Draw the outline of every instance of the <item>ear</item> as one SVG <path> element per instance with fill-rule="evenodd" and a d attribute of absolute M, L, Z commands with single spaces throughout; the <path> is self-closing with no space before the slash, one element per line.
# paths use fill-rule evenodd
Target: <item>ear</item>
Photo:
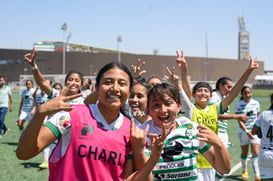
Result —
<path fill-rule="evenodd" d="M 182 104 L 181 102 L 178 106 L 179 110 L 178 111 L 178 114 L 181 109 L 182 105 Z"/>
<path fill-rule="evenodd" d="M 95 89 L 98 90 L 99 89 L 99 85 L 96 83 L 95 85 Z"/>

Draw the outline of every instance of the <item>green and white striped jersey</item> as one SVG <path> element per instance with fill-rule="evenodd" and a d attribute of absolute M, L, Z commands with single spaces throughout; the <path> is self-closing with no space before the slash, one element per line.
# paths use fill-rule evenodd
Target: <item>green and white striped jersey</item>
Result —
<path fill-rule="evenodd" d="M 204 153 L 212 147 L 206 143 L 198 140 L 197 136 L 198 130 L 197 128 L 198 124 L 190 121 L 187 117 L 181 117 L 176 120 L 179 126 L 179 127 L 174 130 L 172 130 L 166 139 L 163 147 L 160 159 L 153 169 L 154 180 L 198 180 L 197 167 L 196 159 L 198 152 Z M 149 133 L 146 139 L 145 154 L 149 157 L 151 152 L 149 134 L 161 134 L 161 128 L 157 127 L 152 120 L 151 120 L 139 126 L 141 129 L 145 129 L 147 125 L 150 125 Z"/>

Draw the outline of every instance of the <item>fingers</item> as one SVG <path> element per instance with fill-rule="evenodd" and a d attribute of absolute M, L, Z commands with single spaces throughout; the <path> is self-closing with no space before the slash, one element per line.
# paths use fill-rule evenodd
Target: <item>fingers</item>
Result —
<path fill-rule="evenodd" d="M 130 121 L 130 129 L 131 135 L 135 135 L 135 127 L 134 120 L 133 117 Z"/>
<path fill-rule="evenodd" d="M 70 101 L 77 98 L 82 96 L 82 93 L 78 93 L 80 94 L 77 94 L 69 96 L 64 97 L 64 102 Z"/>
<path fill-rule="evenodd" d="M 175 67 L 173 65 L 172 70 L 172 74 L 174 77 L 175 73 Z"/>
<path fill-rule="evenodd" d="M 251 55 L 250 57 L 250 68 L 254 69 L 259 67 L 259 65 L 256 61 L 257 59 L 257 55 L 254 60 Z"/>
<path fill-rule="evenodd" d="M 181 57 L 178 50 L 176 50 L 177 58 L 182 57 L 180 58 L 184 58 L 184 52 L 185 51 L 181 50 Z"/>
<path fill-rule="evenodd" d="M 148 134 L 150 126 L 148 125 L 147 125 L 144 132 L 146 136 Z"/>
<path fill-rule="evenodd" d="M 69 90 L 69 87 L 73 85 L 72 84 L 67 87 L 62 91 L 61 96 L 66 96 Z"/>
<path fill-rule="evenodd" d="M 177 57 L 180 57 L 179 52 L 180 51 L 176 50 Z"/>
<path fill-rule="evenodd" d="M 172 76 L 172 72 L 170 70 L 168 66 L 167 65 L 166 69 L 169 75 Z"/>
<path fill-rule="evenodd" d="M 139 75 L 141 75 L 147 72 L 144 70 L 145 71 L 141 71 L 142 67 L 147 63 L 144 61 L 143 60 L 142 64 L 140 59 L 137 60 L 137 65 L 131 65 L 131 68 L 134 73 L 140 72 L 139 73 Z"/>

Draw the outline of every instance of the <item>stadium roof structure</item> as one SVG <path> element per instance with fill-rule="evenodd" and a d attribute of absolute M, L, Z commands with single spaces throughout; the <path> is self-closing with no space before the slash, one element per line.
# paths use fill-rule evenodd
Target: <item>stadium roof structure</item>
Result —
<path fill-rule="evenodd" d="M 100 53 L 118 53 L 116 52 L 118 51 L 109 49 L 101 48 L 90 46 L 80 44 L 72 43 L 68 43 L 66 47 L 66 51 L 71 52 L 81 52 Z M 57 51 L 62 52 L 64 49 L 64 42 L 62 41 L 36 41 L 33 45 L 36 50 L 41 51 Z M 121 52 L 124 53 L 129 54 L 131 53 L 125 52 Z"/>

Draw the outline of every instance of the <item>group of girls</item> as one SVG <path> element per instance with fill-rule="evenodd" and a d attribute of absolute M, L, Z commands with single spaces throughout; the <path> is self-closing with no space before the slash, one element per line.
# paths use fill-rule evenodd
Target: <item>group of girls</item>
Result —
<path fill-rule="evenodd" d="M 49 161 L 50 174 L 48 180 L 163 180 L 174 179 L 181 180 L 185 179 L 192 180 L 198 180 L 202 179 L 197 168 L 197 153 L 201 153 L 214 169 L 221 174 L 227 174 L 231 168 L 229 153 L 220 139 L 211 128 L 195 123 L 191 120 L 200 116 L 190 109 L 199 109 L 207 105 L 211 92 L 204 89 L 210 89 L 205 85 L 197 86 L 192 92 L 197 104 L 193 107 L 188 104 L 190 118 L 182 117 L 176 118 L 182 107 L 179 89 L 175 86 L 168 83 L 155 84 L 152 88 L 146 87 L 140 82 L 135 81 L 129 69 L 121 63 L 112 62 L 105 65 L 97 74 L 94 94 L 90 94 L 85 100 L 86 104 L 76 105 L 69 104 L 69 101 L 81 98 L 82 94 L 77 91 L 77 85 L 73 84 L 68 85 L 61 95 L 41 105 L 38 109 L 20 137 L 16 153 L 19 159 L 27 160 L 35 156 L 48 146 L 57 140 L 59 141 L 51 154 Z M 251 59 L 249 67 L 227 97 L 218 105 L 213 108 L 216 113 L 220 112 L 220 108 L 225 109 L 238 93 L 252 71 L 259 66 Z M 130 107 L 130 112 L 134 119 L 129 120 L 120 111 L 128 99 Z M 180 66 L 184 58 L 178 54 L 177 61 L 182 71 L 185 66 Z M 47 115 L 54 114 L 43 127 L 43 121 Z M 185 83 L 184 87 L 186 95 L 190 95 Z M 35 62 L 29 61 L 36 71 Z M 70 78 L 72 82 L 77 82 L 77 78 Z M 135 126 L 135 122 L 139 127 Z"/>

